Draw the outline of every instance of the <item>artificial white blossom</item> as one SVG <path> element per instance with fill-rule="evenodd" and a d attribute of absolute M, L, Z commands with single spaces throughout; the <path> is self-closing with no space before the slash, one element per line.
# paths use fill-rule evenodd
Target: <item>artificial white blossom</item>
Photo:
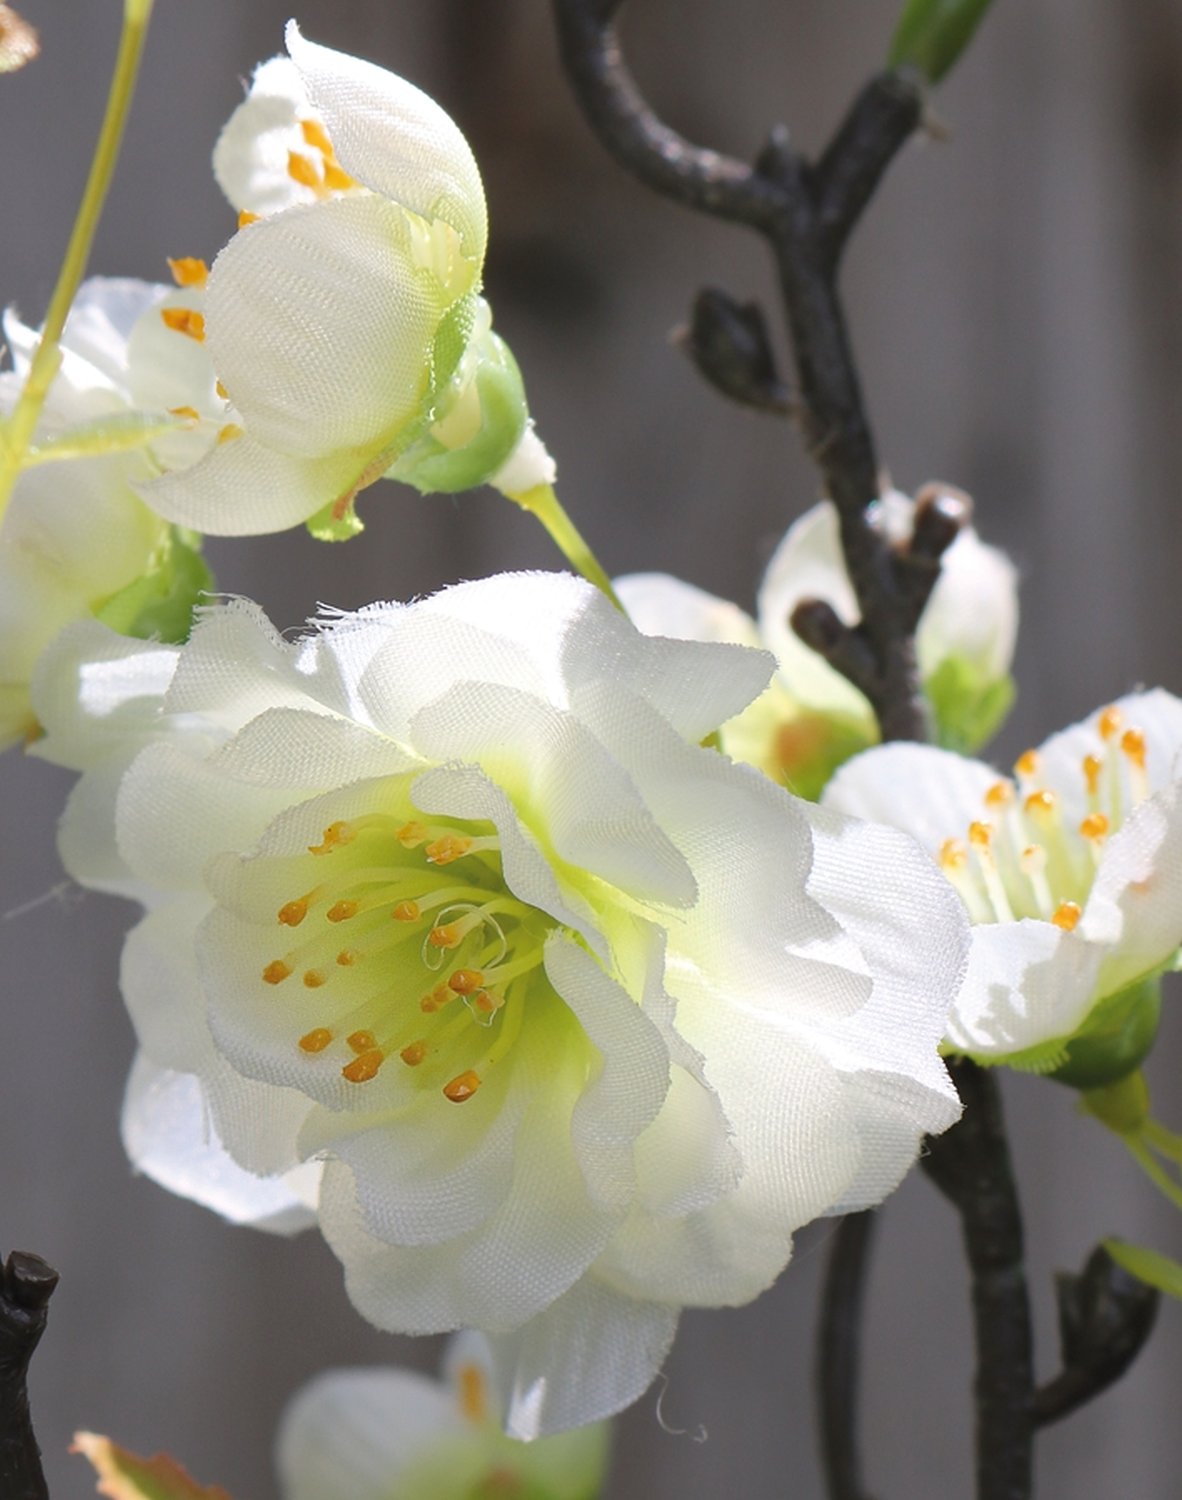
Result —
<path fill-rule="evenodd" d="M 609 1428 L 601 1423 L 527 1444 L 504 1436 L 497 1417 L 502 1408 L 488 1344 L 478 1333 L 464 1332 L 452 1339 L 445 1354 L 441 1381 L 397 1368 L 363 1368 L 329 1371 L 317 1376 L 295 1395 L 282 1417 L 277 1443 L 277 1459 L 283 1500 L 472 1500 L 479 1496 L 521 1496 L 523 1500 L 592 1500 L 600 1493 L 608 1454 Z"/>
<path fill-rule="evenodd" d="M 133 485 L 160 472 L 194 423 L 166 408 L 200 399 L 201 379 L 189 368 L 191 341 L 179 338 L 172 366 L 154 345 L 158 325 L 166 347 L 169 336 L 160 316 L 172 298 L 170 288 L 136 281 L 95 278 L 82 285 L 63 334 L 61 368 L 50 389 L 35 436 L 34 463 L 19 474 L 7 507 L 0 514 L 0 747 L 37 732 L 29 701 L 29 682 L 41 651 L 65 623 L 94 614 L 120 629 L 177 630 L 196 592 L 209 578 L 189 545 L 138 496 Z M 3 336 L 12 358 L 12 369 L 0 375 L 0 414 L 13 410 L 39 336 L 9 311 L 3 319 Z M 138 347 L 136 330 L 143 327 L 144 347 Z M 213 376 L 208 371 L 204 382 L 213 393 Z"/>
<path fill-rule="evenodd" d="M 941 867 L 974 922 L 968 972 L 949 1019 L 946 1048 L 985 1061 L 1053 1073 L 1083 1087 L 1099 1086 L 1134 1069 L 1153 1040 L 1159 1001 L 1155 979 L 1174 959 L 1182 939 L 1182 789 L 1178 758 L 1182 745 L 1182 702 L 1162 690 L 1130 694 L 1018 758 L 1012 779 L 977 761 L 920 745 L 892 744 L 869 750 L 840 769 L 825 792 L 824 805 L 858 816 L 890 822 L 916 836 Z"/>
<path fill-rule="evenodd" d="M 62 821 L 62 856 L 82 882 L 139 896 L 150 911 L 128 939 L 120 978 L 145 1059 L 161 1091 L 190 1074 L 200 1091 L 173 1091 L 163 1111 L 181 1159 L 172 1167 L 150 1124 L 127 1136 L 140 1164 L 174 1188 L 213 1201 L 191 1185 L 220 1143 L 240 1168 L 284 1189 L 259 1217 L 272 1219 L 315 1193 L 292 1172 L 322 1172 L 315 1209 L 356 1306 L 379 1327 L 416 1333 L 475 1326 L 489 1333 L 510 1432 L 526 1438 L 604 1417 L 639 1396 L 662 1363 L 683 1305 L 741 1304 L 767 1288 L 788 1261 L 793 1230 L 815 1217 L 880 1202 L 912 1164 L 921 1133 L 945 1129 L 959 1108 L 937 1051 L 968 930 L 956 896 L 910 839 L 805 804 L 698 742 L 760 692 L 774 664 L 760 651 L 643 636 L 591 586 L 566 575 L 516 574 L 458 586 L 427 599 L 327 619 L 301 641 L 285 642 L 245 600 L 207 611 L 179 652 L 75 626 L 46 658 L 37 686 L 45 755 L 84 771 Z M 248 1180 L 230 1184 L 236 1219 L 251 1219 Z"/>
<path fill-rule="evenodd" d="M 213 157 L 217 179 L 240 214 L 240 230 L 214 262 L 204 296 L 201 332 L 239 431 L 193 466 L 158 479 L 146 493 L 163 515 L 208 533 L 234 535 L 277 531 L 308 520 L 321 536 L 345 536 L 358 526 L 352 507 L 356 494 L 386 473 L 427 491 L 465 489 L 488 481 L 515 495 L 552 480 L 555 468 L 529 424 L 519 373 L 479 293 L 487 239 L 487 210 L 477 164 L 459 128 L 437 104 L 409 83 L 372 63 L 308 42 L 292 21 L 286 30 L 289 55 L 261 65 L 249 93 L 224 129 Z"/>
<path fill-rule="evenodd" d="M 864 695 L 795 635 L 789 619 L 799 602 L 814 597 L 828 602 L 846 624 L 856 624 L 860 614 L 844 562 L 835 507 L 823 500 L 792 524 L 771 558 L 758 594 L 757 621 L 737 606 L 664 573 L 635 574 L 617 580 L 616 589 L 634 621 L 646 633 L 765 646 L 776 655 L 779 671 L 764 695 L 722 730 L 723 748 L 803 795 L 816 797 L 835 766 L 879 739 L 874 712 Z M 939 730 L 959 748 L 974 748 L 992 733 L 1010 700 L 1009 672 L 1017 629 L 1016 573 L 1008 559 L 967 527 L 944 555 L 941 574 L 918 628 L 916 644 L 920 674 Z M 916 502 L 890 489 L 875 503 L 874 518 L 894 544 L 910 536 Z"/>

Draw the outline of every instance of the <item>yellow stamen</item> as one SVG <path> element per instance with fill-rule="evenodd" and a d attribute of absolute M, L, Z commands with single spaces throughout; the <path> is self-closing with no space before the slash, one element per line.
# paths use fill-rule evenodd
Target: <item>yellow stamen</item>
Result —
<path fill-rule="evenodd" d="M 1048 818 L 1055 812 L 1056 800 L 1054 794 L 1048 790 L 1043 789 L 1033 792 L 1025 798 L 1024 807 L 1026 814 L 1041 820 Z"/>
<path fill-rule="evenodd" d="M 1080 906 L 1072 901 L 1064 901 L 1058 907 L 1051 919 L 1054 924 L 1067 932 L 1073 931 L 1079 923 L 1082 914 Z"/>
<path fill-rule="evenodd" d="M 272 985 L 277 985 L 293 973 L 292 967 L 282 960 L 274 960 L 264 968 L 262 975 L 265 982 Z"/>
<path fill-rule="evenodd" d="M 326 158 L 324 164 L 324 183 L 327 188 L 338 191 L 345 191 L 357 185 L 354 179 L 333 159 Z"/>
<path fill-rule="evenodd" d="M 1143 770 L 1146 763 L 1146 741 L 1144 732 L 1140 728 L 1132 727 L 1125 731 L 1121 738 L 1120 745 L 1122 751 L 1133 765 Z"/>
<path fill-rule="evenodd" d="M 317 988 L 323 986 L 327 981 L 327 977 L 323 971 L 315 969 L 310 969 L 304 972 L 303 979 L 304 985 L 309 988 Z"/>
<path fill-rule="evenodd" d="M 1082 765 L 1089 797 L 1094 797 L 1098 794 L 1100 779 L 1103 768 L 1103 762 L 1101 758 L 1090 754 L 1083 758 Z"/>
<path fill-rule="evenodd" d="M 1053 900 L 1046 875 L 1047 857 L 1046 850 L 1037 843 L 1025 847 L 1019 857 L 1020 868 L 1030 882 L 1041 915 L 1045 920 L 1050 917 L 1053 906 Z"/>
<path fill-rule="evenodd" d="M 454 1103 L 463 1103 L 470 1099 L 477 1091 L 482 1083 L 478 1074 L 472 1070 L 468 1070 L 460 1074 L 445 1085 L 442 1091 L 447 1099 Z"/>
<path fill-rule="evenodd" d="M 487 1385 L 483 1370 L 476 1365 L 464 1364 L 457 1370 L 457 1383 L 461 1412 L 466 1419 L 474 1424 L 482 1424 L 487 1420 L 489 1411 Z"/>
<path fill-rule="evenodd" d="M 219 398 L 225 401 L 229 401 L 229 396 L 228 392 L 220 380 L 215 381 L 215 391 Z"/>
<path fill-rule="evenodd" d="M 261 216 L 246 209 L 239 211 L 237 224 L 240 231 L 251 224 L 258 222 Z"/>
<path fill-rule="evenodd" d="M 278 912 L 278 921 L 283 925 L 294 927 L 300 925 L 307 916 L 308 906 L 308 897 L 302 897 L 285 904 Z"/>
<path fill-rule="evenodd" d="M 476 996 L 473 1002 L 475 1009 L 486 1015 L 492 1015 L 505 1005 L 504 997 L 482 990 Z"/>
<path fill-rule="evenodd" d="M 161 309 L 161 318 L 169 329 L 191 338 L 197 342 L 203 342 L 205 337 L 205 320 L 203 314 L 191 309 L 169 307 Z"/>
<path fill-rule="evenodd" d="M 461 923 L 453 922 L 432 929 L 428 935 L 428 942 L 434 947 L 442 949 L 451 949 L 459 946 L 465 935 L 461 928 Z"/>
<path fill-rule="evenodd" d="M 1123 715 L 1117 706 L 1109 706 L 1099 713 L 1097 724 L 1098 733 L 1103 740 L 1108 742 L 1114 739 L 1123 726 Z"/>
<path fill-rule="evenodd" d="M 306 144 L 323 153 L 327 158 L 336 155 L 325 127 L 320 122 L 314 119 L 301 119 L 299 123 L 302 135 Z"/>
<path fill-rule="evenodd" d="M 419 919 L 421 912 L 418 902 L 411 900 L 401 900 L 393 907 L 391 915 L 394 920 L 402 922 L 413 922 Z"/>
<path fill-rule="evenodd" d="M 376 1048 L 376 1039 L 371 1031 L 365 1030 L 356 1030 L 346 1038 L 347 1045 L 358 1055 L 364 1055 Z"/>
<path fill-rule="evenodd" d="M 359 902 L 352 899 L 343 899 L 336 902 L 326 913 L 327 920 L 334 923 L 339 923 L 350 919 L 356 915 L 359 909 Z"/>
<path fill-rule="evenodd" d="M 968 852 L 961 840 L 953 838 L 945 839 L 941 846 L 938 857 L 938 862 L 945 871 L 956 872 L 963 870 L 966 866 L 968 861 Z"/>
<path fill-rule="evenodd" d="M 454 997 L 454 993 L 446 983 L 440 983 L 429 994 L 422 997 L 420 1001 L 420 1009 L 427 1014 L 432 1014 L 450 1003 Z"/>
<path fill-rule="evenodd" d="M 384 1054 L 376 1048 L 364 1053 L 342 1068 L 342 1076 L 348 1081 L 359 1084 L 372 1080 L 376 1076 L 384 1061 Z"/>
<path fill-rule="evenodd" d="M 1014 801 L 1014 791 L 1011 783 L 1005 780 L 999 780 L 988 789 L 985 795 L 985 803 L 987 807 L 994 810 L 1006 807 Z"/>
<path fill-rule="evenodd" d="M 968 831 L 969 842 L 977 849 L 988 849 L 991 844 L 994 830 L 992 823 L 985 821 L 975 821 L 970 824 Z"/>
<path fill-rule="evenodd" d="M 424 1059 L 428 1049 L 425 1041 L 419 1040 L 404 1047 L 399 1054 L 401 1059 L 407 1066 L 414 1067 L 419 1065 Z"/>
<path fill-rule="evenodd" d="M 425 842 L 427 835 L 427 830 L 420 822 L 410 821 L 397 831 L 395 836 L 398 842 L 406 849 L 414 848 Z"/>
<path fill-rule="evenodd" d="M 241 438 L 244 434 L 244 429 L 237 423 L 226 423 L 219 429 L 216 440 L 219 445 Z"/>
<path fill-rule="evenodd" d="M 208 278 L 208 267 L 203 259 L 191 257 L 174 258 L 168 257 L 168 264 L 174 281 L 178 287 L 204 286 Z"/>
<path fill-rule="evenodd" d="M 310 158 L 294 151 L 288 150 L 287 174 L 297 183 L 314 190 L 321 189 L 321 179 L 315 164 Z"/>
<path fill-rule="evenodd" d="M 299 1039 L 299 1047 L 307 1053 L 318 1053 L 324 1050 L 332 1041 L 332 1033 L 326 1028 L 320 1027 L 312 1030 Z"/>
<path fill-rule="evenodd" d="M 310 853 L 320 855 L 331 853 L 334 849 L 351 843 L 357 836 L 356 830 L 347 821 L 337 820 L 323 830 L 321 845 L 307 846 Z"/>
<path fill-rule="evenodd" d="M 350 949 L 343 949 L 337 955 L 336 960 L 336 964 L 343 967 L 350 967 L 356 964 L 360 955 L 356 950 Z"/>
<path fill-rule="evenodd" d="M 1038 774 L 1041 762 L 1037 751 L 1028 748 L 1018 759 L 1015 763 L 1014 769 L 1017 776 L 1023 780 L 1030 780 Z"/>
<path fill-rule="evenodd" d="M 191 406 L 186 405 L 167 409 L 169 414 L 189 420 L 194 421 L 200 421 L 200 415 L 198 411 Z"/>
<path fill-rule="evenodd" d="M 1104 814 L 1099 812 L 1087 815 L 1079 824 L 1079 832 L 1085 839 L 1095 842 L 1102 841 L 1107 835 L 1109 831 L 1109 820 Z"/>
<path fill-rule="evenodd" d="M 428 845 L 425 851 L 426 858 L 429 863 L 440 865 L 449 864 L 461 858 L 468 853 L 473 841 L 470 837 L 448 834 Z"/>
<path fill-rule="evenodd" d="M 462 995 L 468 995 L 484 986 L 484 975 L 478 970 L 458 969 L 449 978 L 447 982 L 449 988 L 457 994 Z"/>

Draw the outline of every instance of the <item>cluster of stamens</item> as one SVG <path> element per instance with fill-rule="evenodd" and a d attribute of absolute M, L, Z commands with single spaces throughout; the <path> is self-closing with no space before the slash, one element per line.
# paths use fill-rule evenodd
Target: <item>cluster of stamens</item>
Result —
<path fill-rule="evenodd" d="M 497 836 L 376 813 L 330 824 L 308 854 L 335 864 L 313 888 L 281 905 L 276 914 L 279 927 L 299 931 L 302 942 L 262 968 L 262 982 L 279 987 L 298 975 L 303 988 L 327 992 L 333 1022 L 313 1026 L 297 1040 L 307 1057 L 334 1054 L 345 1081 L 359 1085 L 372 1081 L 393 1056 L 408 1068 L 446 1077 L 441 1092 L 453 1103 L 464 1103 L 478 1091 L 487 1072 L 509 1051 L 523 1024 L 525 987 L 539 966 L 546 927 L 539 914 L 508 893 L 501 876 Z"/>
<path fill-rule="evenodd" d="M 1015 780 L 1000 779 L 985 792 L 983 817 L 970 823 L 966 838 L 947 838 L 937 852 L 941 868 L 960 893 L 974 922 L 1003 922 L 1025 917 L 1042 918 L 1069 932 L 1077 927 L 1105 842 L 1132 809 L 1148 796 L 1145 735 L 1139 728 L 1126 725 L 1119 709 L 1109 706 L 1098 715 L 1099 753 L 1085 754 L 1079 762 L 1088 812 L 1072 827 L 1062 816 L 1061 798 L 1042 782 L 1042 759 L 1034 749 L 1025 752 L 1014 765 Z"/>
<path fill-rule="evenodd" d="M 311 190 L 318 199 L 355 188 L 358 184 L 340 165 L 327 132 L 319 120 L 303 119 L 298 122 L 306 151 L 289 150 L 287 171 L 292 180 Z"/>

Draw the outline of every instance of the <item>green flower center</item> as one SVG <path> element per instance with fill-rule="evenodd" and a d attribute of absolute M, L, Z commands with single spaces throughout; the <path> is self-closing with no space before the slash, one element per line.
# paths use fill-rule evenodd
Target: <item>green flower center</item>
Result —
<path fill-rule="evenodd" d="M 279 906 L 276 923 L 297 941 L 263 967 L 259 982 L 272 986 L 298 984 L 323 994 L 323 1020 L 292 1041 L 311 1062 L 336 1067 L 347 1082 L 360 1086 L 373 1081 L 387 1064 L 411 1070 L 421 1086 L 437 1088 L 454 1104 L 469 1100 L 519 1037 L 531 993 L 553 994 L 543 968 L 543 945 L 555 921 L 510 893 L 504 882 L 498 837 L 492 825 L 420 816 L 403 793 L 404 809 L 371 813 L 330 824 L 296 867 L 315 866 L 308 887 Z"/>

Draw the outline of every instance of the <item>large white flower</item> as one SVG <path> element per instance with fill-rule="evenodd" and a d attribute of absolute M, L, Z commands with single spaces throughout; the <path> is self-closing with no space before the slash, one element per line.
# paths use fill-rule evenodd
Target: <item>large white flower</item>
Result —
<path fill-rule="evenodd" d="M 80 880 L 140 896 L 152 909 L 127 942 L 121 981 L 145 1056 L 156 1069 L 197 1077 L 210 1128 L 241 1168 L 267 1178 L 323 1163 L 317 1213 L 359 1309 L 381 1327 L 421 1333 L 468 1325 L 489 1331 L 512 1432 L 527 1437 L 605 1416 L 638 1396 L 663 1361 L 682 1305 L 743 1303 L 767 1287 L 787 1262 L 793 1230 L 813 1217 L 879 1202 L 911 1165 L 921 1132 L 946 1128 L 958 1106 L 936 1052 L 968 933 L 957 898 L 910 839 L 799 803 L 762 776 L 698 745 L 764 687 L 772 660 L 744 648 L 645 638 L 591 586 L 564 575 L 507 575 L 331 620 L 301 642 L 285 643 L 245 601 L 207 613 L 182 651 L 143 647 L 76 626 L 47 658 L 37 689 L 46 755 L 85 770 L 63 820 L 63 856 Z M 167 1110 L 183 1157 L 175 1173 L 145 1164 L 183 1192 L 199 1168 L 200 1126 L 180 1128 L 181 1094 Z"/>
<path fill-rule="evenodd" d="M 529 427 L 519 373 L 478 292 L 488 233 L 485 201 L 477 164 L 460 130 L 441 108 L 411 84 L 374 65 L 304 40 L 294 22 L 287 27 L 288 57 L 261 65 L 247 99 L 227 124 L 214 154 L 216 177 L 241 215 L 241 230 L 215 260 L 205 294 L 201 332 L 241 431 L 192 467 L 160 478 L 146 493 L 163 515 L 211 534 L 274 532 L 310 519 L 319 535 L 345 535 L 357 525 L 351 506 L 357 493 L 387 472 L 426 491 L 464 489 L 489 480 L 516 495 L 553 478 L 553 465 Z"/>
<path fill-rule="evenodd" d="M 860 615 L 845 565 L 834 506 L 823 500 L 793 523 L 772 556 L 758 594 L 758 623 L 737 606 L 666 574 L 635 574 L 617 580 L 616 589 L 634 621 L 647 633 L 766 646 L 777 656 L 778 674 L 763 696 L 721 731 L 724 749 L 807 797 L 818 796 L 833 768 L 879 738 L 873 711 L 865 697 L 796 636 L 789 619 L 799 602 L 814 597 L 828 602 L 846 624 L 856 624 Z M 941 738 L 959 749 L 975 749 L 997 726 L 1013 695 L 1008 676 L 1017 629 L 1016 575 L 1012 563 L 997 549 L 982 543 L 973 528 L 965 528 L 943 557 L 941 574 L 919 626 L 916 644 L 921 677 Z M 895 545 L 910 537 L 916 502 L 891 489 L 877 501 L 874 518 Z"/>
<path fill-rule="evenodd" d="M 466 1331 L 452 1340 L 445 1355 L 442 1382 L 403 1369 L 364 1368 L 328 1371 L 311 1380 L 290 1402 L 282 1418 L 276 1447 L 283 1500 L 472 1500 L 479 1496 L 527 1497 L 531 1500 L 591 1500 L 600 1493 L 607 1458 L 609 1429 L 601 1423 L 527 1444 L 503 1435 L 497 1417 L 501 1408 L 487 1342 L 479 1335 Z"/>
<path fill-rule="evenodd" d="M 20 474 L 0 522 L 0 747 L 37 730 L 29 702 L 29 682 L 41 650 L 66 623 L 94 613 L 120 630 L 159 631 L 181 637 L 194 594 L 209 578 L 192 549 L 137 495 L 132 485 L 161 471 L 160 452 L 187 438 L 195 382 L 185 374 L 192 341 L 181 339 L 166 390 L 156 376 L 163 367 L 146 346 L 133 366 L 129 341 L 142 324 L 145 339 L 174 339 L 160 319 L 172 296 L 169 288 L 128 280 L 93 279 L 82 285 L 64 332 L 61 369 L 50 390 L 36 434 L 39 461 Z M 14 368 L 0 376 L 0 413 L 10 411 L 24 382 L 38 335 L 9 312 L 2 325 Z M 180 417 L 166 411 L 173 403 L 186 405 Z"/>
<path fill-rule="evenodd" d="M 913 834 L 929 850 L 961 897 L 974 925 L 969 970 L 948 1022 L 947 1049 L 992 1062 L 1048 1072 L 1086 1089 L 1102 1086 L 1134 1070 L 1152 1042 L 1158 1016 L 1158 973 L 1172 961 L 1182 940 L 1182 789 L 1177 758 L 1182 745 L 1182 702 L 1161 690 L 1130 695 L 1019 757 L 1012 780 L 984 764 L 929 747 L 893 744 L 870 750 L 841 768 L 825 792 L 825 806 L 895 824 Z"/>

